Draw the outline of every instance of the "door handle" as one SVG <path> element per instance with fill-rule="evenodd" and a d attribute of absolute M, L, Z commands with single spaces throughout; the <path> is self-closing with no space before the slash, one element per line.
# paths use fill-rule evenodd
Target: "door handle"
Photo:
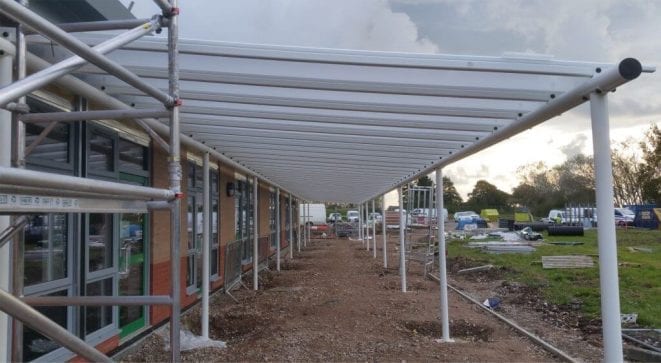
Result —
<path fill-rule="evenodd" d="M 125 279 L 129 276 L 130 272 L 130 267 L 131 263 L 130 262 L 132 255 L 132 247 L 130 244 L 126 244 L 121 248 L 121 252 L 120 253 L 124 255 L 124 265 L 122 269 L 119 273 L 120 279 Z"/>

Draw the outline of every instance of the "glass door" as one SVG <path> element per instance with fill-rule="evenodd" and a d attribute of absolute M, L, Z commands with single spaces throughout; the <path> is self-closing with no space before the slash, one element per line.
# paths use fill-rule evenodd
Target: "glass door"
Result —
<path fill-rule="evenodd" d="M 119 262 L 119 296 L 128 296 L 145 295 L 147 282 L 147 252 L 148 240 L 147 225 L 148 215 L 143 213 L 120 214 Z M 120 339 L 128 336 L 146 326 L 147 306 L 120 306 L 119 313 Z M 146 185 L 148 179 L 131 175 L 122 175 L 122 181 L 137 185 Z"/>

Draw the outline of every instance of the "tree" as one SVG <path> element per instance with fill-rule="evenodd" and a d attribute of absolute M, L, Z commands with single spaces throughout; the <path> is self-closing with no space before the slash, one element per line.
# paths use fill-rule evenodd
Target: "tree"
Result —
<path fill-rule="evenodd" d="M 564 200 L 565 204 L 595 204 L 595 189 L 594 166 L 594 159 L 590 156 L 586 156 L 582 154 L 578 154 L 558 166 L 553 167 L 557 174 L 557 181 L 559 190 Z"/>
<path fill-rule="evenodd" d="M 631 140 L 621 143 L 614 147 L 611 155 L 613 172 L 614 192 L 614 201 L 617 206 L 642 204 L 644 191 L 643 188 L 644 181 L 643 170 L 644 164 L 639 161 L 639 157 L 633 147 Z"/>
<path fill-rule="evenodd" d="M 443 177 L 443 198 L 444 206 L 450 213 L 458 211 L 460 207 L 463 202 L 463 200 L 457 191 L 452 180 L 447 177 Z"/>
<path fill-rule="evenodd" d="M 547 214 L 550 209 L 559 208 L 563 207 L 565 203 L 560 187 L 558 170 L 549 168 L 545 163 L 540 161 L 535 163 L 527 164 L 518 168 L 516 172 L 521 183 L 513 189 L 511 201 L 515 206 L 528 208 L 531 213 L 538 216 Z"/>
<path fill-rule="evenodd" d="M 645 139 L 640 142 L 640 147 L 643 154 L 643 164 L 641 167 L 641 177 L 643 193 L 643 201 L 649 203 L 661 205 L 661 128 L 656 124 L 652 124 L 650 128 L 646 133 Z"/>
<path fill-rule="evenodd" d="M 499 190 L 496 186 L 491 184 L 484 180 L 479 180 L 475 185 L 472 192 L 468 194 L 469 198 L 466 203 L 469 208 L 478 211 L 482 209 L 490 208 L 502 210 L 511 208 L 509 204 L 510 195 L 503 191 Z"/>
<path fill-rule="evenodd" d="M 433 186 L 433 182 L 431 178 L 428 177 L 430 176 L 425 175 L 421 177 L 415 182 L 416 186 L 424 187 L 428 187 Z"/>

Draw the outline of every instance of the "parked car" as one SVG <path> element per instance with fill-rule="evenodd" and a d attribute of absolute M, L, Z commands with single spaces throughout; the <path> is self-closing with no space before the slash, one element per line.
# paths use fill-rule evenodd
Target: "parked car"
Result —
<path fill-rule="evenodd" d="M 327 219 L 327 222 L 332 223 L 338 222 L 342 221 L 342 217 L 341 213 L 340 213 L 334 212 L 336 213 L 330 213 Z"/>
<path fill-rule="evenodd" d="M 348 211 L 347 212 L 347 221 L 350 222 L 358 222 L 360 217 L 360 215 L 359 211 L 355 210 L 350 210 Z"/>
<path fill-rule="evenodd" d="M 481 219 L 480 215 L 473 211 L 460 211 L 455 213 L 453 217 L 455 221 L 458 221 L 462 219 L 469 219 L 474 220 Z"/>
<path fill-rule="evenodd" d="M 377 220 L 375 221 L 380 222 L 382 219 L 382 217 L 380 213 L 374 212 L 369 214 L 368 220 Z"/>
<path fill-rule="evenodd" d="M 615 223 L 618 225 L 633 225 L 633 224 L 635 217 L 635 213 L 629 209 L 627 208 L 616 208 L 614 209 L 615 219 Z"/>
<path fill-rule="evenodd" d="M 381 214 L 379 213 L 373 212 L 375 213 L 369 213 L 367 221 L 367 225 L 371 226 L 372 225 L 376 222 L 377 223 L 381 222 L 382 218 Z"/>

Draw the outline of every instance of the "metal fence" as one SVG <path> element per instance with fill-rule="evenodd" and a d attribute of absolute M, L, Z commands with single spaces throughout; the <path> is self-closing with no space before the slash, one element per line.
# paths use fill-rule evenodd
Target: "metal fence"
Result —
<path fill-rule="evenodd" d="M 246 241 L 245 239 L 243 240 L 237 240 L 229 243 L 225 246 L 224 277 L 224 287 L 226 291 L 230 291 L 241 281 L 242 267 L 242 253 L 243 245 Z"/>
<path fill-rule="evenodd" d="M 263 264 L 266 266 L 260 266 L 260 269 L 268 267 L 268 258 L 271 253 L 271 236 L 258 237 L 258 251 L 259 265 Z"/>

